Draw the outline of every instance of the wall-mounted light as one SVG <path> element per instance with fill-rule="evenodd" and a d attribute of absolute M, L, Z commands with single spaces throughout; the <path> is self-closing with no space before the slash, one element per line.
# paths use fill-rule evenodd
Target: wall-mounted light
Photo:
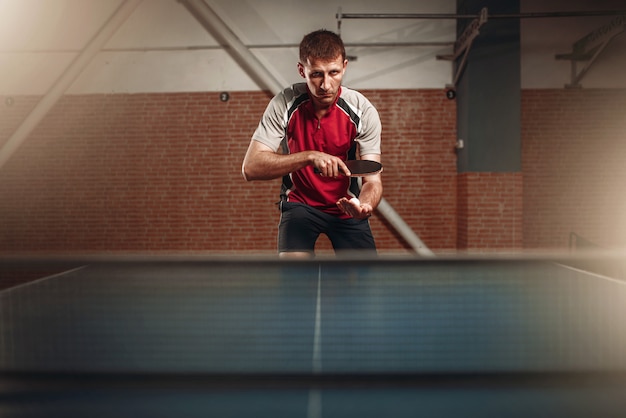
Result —
<path fill-rule="evenodd" d="M 220 93 L 220 101 L 225 102 L 227 102 L 230 98 L 230 96 L 228 92 L 224 92 Z"/>

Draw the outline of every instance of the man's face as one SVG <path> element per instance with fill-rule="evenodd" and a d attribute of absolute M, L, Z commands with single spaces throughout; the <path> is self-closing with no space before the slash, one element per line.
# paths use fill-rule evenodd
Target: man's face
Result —
<path fill-rule="evenodd" d="M 347 60 L 342 60 L 341 54 L 333 60 L 314 60 L 308 59 L 306 63 L 298 63 L 298 69 L 301 76 L 305 79 L 313 100 L 316 105 L 321 106 L 328 106 L 333 103 L 338 93 L 347 65 Z"/>

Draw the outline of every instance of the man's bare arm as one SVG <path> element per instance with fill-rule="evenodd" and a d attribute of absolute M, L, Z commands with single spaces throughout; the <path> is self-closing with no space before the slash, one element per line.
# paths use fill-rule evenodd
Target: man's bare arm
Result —
<path fill-rule="evenodd" d="M 382 198 L 383 189 L 381 173 L 375 175 L 363 177 L 361 190 L 359 197 L 361 204 L 369 204 L 375 210 Z M 361 156 L 361 159 L 381 162 L 380 154 L 369 154 Z"/>
<path fill-rule="evenodd" d="M 350 200 L 342 197 L 337 203 L 341 210 L 357 219 L 362 219 L 369 218 L 380 202 L 383 193 L 382 178 L 380 173 L 362 178 L 362 185 L 358 201 Z M 379 154 L 367 154 L 360 157 L 361 159 L 381 162 L 381 158 Z"/>
<path fill-rule="evenodd" d="M 337 177 L 343 172 L 348 170 L 343 161 L 337 157 L 318 151 L 305 151 L 297 153 L 283 155 L 276 152 L 266 145 L 252 139 L 245 156 L 242 166 L 242 175 L 247 181 L 258 180 L 269 180 L 281 177 L 310 165 L 318 169 L 321 175 L 332 177 Z"/>

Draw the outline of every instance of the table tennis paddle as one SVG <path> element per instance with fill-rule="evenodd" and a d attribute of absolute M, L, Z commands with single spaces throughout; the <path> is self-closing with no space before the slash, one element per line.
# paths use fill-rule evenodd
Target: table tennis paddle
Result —
<path fill-rule="evenodd" d="M 350 171 L 350 177 L 359 177 L 373 175 L 377 174 L 381 172 L 383 168 L 381 163 L 376 161 L 370 160 L 348 160 L 344 162 Z M 319 174 L 319 170 L 315 169 L 314 171 Z"/>

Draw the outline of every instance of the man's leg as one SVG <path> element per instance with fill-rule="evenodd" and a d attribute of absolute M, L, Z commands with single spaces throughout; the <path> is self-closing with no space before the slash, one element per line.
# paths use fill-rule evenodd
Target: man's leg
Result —
<path fill-rule="evenodd" d="M 314 256 L 314 252 L 315 244 L 320 234 L 324 228 L 324 220 L 316 210 L 303 204 L 286 202 L 281 202 L 281 216 L 279 225 L 278 244 L 279 255 L 281 258 L 285 257 L 310 257 Z"/>
<path fill-rule="evenodd" d="M 350 251 L 358 253 L 363 252 L 369 254 L 376 253 L 376 244 L 368 220 L 363 220 L 349 219 L 345 220 L 337 219 L 329 229 L 327 233 L 332 244 L 336 252 L 340 251 L 345 252 Z"/>

